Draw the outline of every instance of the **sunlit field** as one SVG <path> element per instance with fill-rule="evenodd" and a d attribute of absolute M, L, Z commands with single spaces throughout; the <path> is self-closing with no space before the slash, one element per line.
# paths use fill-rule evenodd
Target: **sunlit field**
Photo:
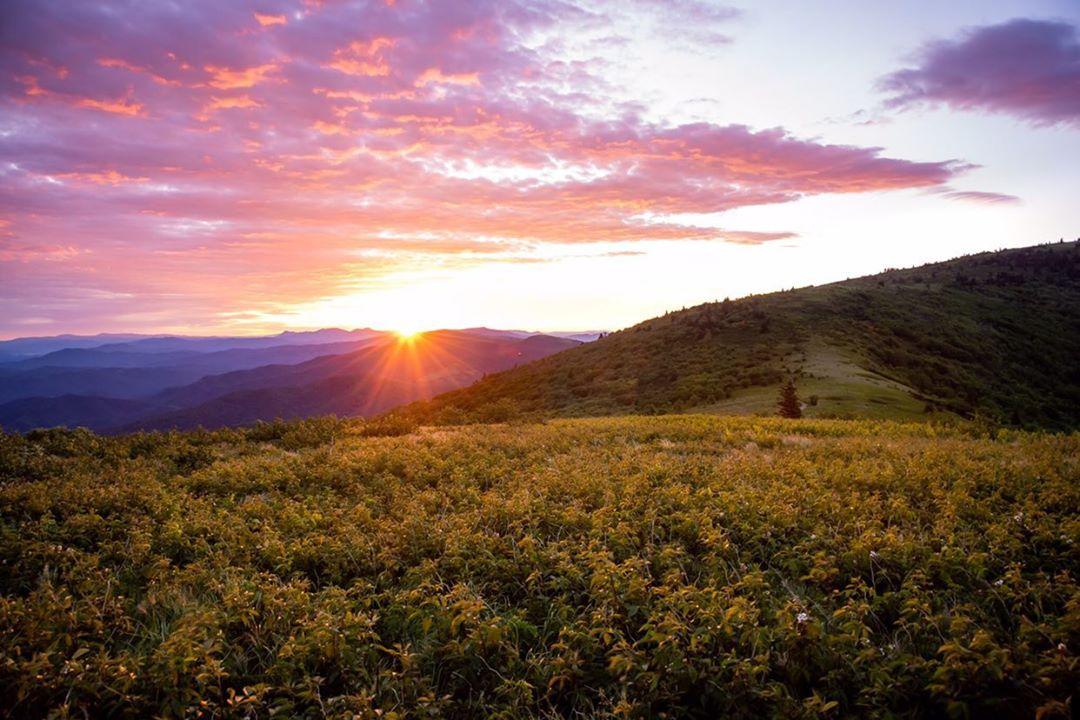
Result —
<path fill-rule="evenodd" d="M 84 431 L 48 431 L 0 438 L 0 708 L 23 717 L 900 717 L 1069 717 L 1070 699 L 1080 684 L 1080 512 L 1080 436 L 984 430 L 973 426 L 679 416 L 417 429 L 397 420 L 263 424 L 247 430 L 99 437 Z"/>

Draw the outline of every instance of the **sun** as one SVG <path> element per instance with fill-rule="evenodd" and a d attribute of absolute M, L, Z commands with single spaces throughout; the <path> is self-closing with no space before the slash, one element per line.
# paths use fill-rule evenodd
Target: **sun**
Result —
<path fill-rule="evenodd" d="M 423 329 L 417 326 L 405 325 L 401 325 L 391 330 L 400 342 L 413 341 L 424 332 Z"/>
<path fill-rule="evenodd" d="M 397 312 L 384 317 L 384 327 L 400 342 L 415 342 L 423 334 L 432 329 L 430 322 L 419 308 L 405 307 L 400 307 Z"/>

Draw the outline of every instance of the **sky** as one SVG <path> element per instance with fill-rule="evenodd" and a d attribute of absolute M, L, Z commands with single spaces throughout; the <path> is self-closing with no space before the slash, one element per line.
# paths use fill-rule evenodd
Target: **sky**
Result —
<path fill-rule="evenodd" d="M 668 310 L 712 300 L 836 280 L 988 250 L 1080 236 L 1080 4 L 1072 0 L 905 2 L 763 0 L 734 4 L 696 0 L 417 0 L 103 1 L 6 0 L 0 7 L 0 337 L 105 332 L 248 334 L 331 326 L 411 330 L 477 326 L 542 330 L 619 329 Z"/>

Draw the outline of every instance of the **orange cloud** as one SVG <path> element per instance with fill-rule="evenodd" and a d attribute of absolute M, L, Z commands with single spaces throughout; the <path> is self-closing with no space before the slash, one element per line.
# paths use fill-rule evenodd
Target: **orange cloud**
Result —
<path fill-rule="evenodd" d="M 287 21 L 285 14 L 276 15 L 266 14 L 255 12 L 254 16 L 259 25 L 265 27 L 277 25 L 285 25 Z"/>
<path fill-rule="evenodd" d="M 225 109 L 262 107 L 261 103 L 258 102 L 246 95 L 222 98 L 214 97 L 212 98 L 210 103 L 205 108 L 211 110 Z"/>
<path fill-rule="evenodd" d="M 327 135 L 345 134 L 349 132 L 349 128 L 343 125 L 322 121 L 321 120 L 315 122 L 312 126 L 313 129 L 322 134 Z"/>
<path fill-rule="evenodd" d="M 201 120 L 207 120 L 211 115 L 220 110 L 235 109 L 245 109 L 262 107 L 262 104 L 247 95 L 241 95 L 229 97 L 212 97 L 209 103 L 204 106 L 197 118 Z"/>
<path fill-rule="evenodd" d="M 364 61 L 349 59 L 339 59 L 328 64 L 328 67 L 338 70 L 349 75 L 373 77 L 383 77 L 389 75 L 389 66 L 385 63 L 381 61 L 373 63 Z"/>
<path fill-rule="evenodd" d="M 208 65 L 203 68 L 212 75 L 208 85 L 220 89 L 235 89 L 252 87 L 266 79 L 267 75 L 277 70 L 279 66 L 275 62 L 237 70 L 216 66 Z"/>
<path fill-rule="evenodd" d="M 55 92 L 41 87 L 36 77 L 27 75 L 15 78 L 25 87 L 24 94 L 29 97 L 43 97 L 54 98 L 78 107 L 90 108 L 114 114 L 133 116 L 144 114 L 142 105 L 132 101 L 127 97 L 117 100 L 99 100 L 94 98 L 78 97 L 63 93 Z"/>
<path fill-rule="evenodd" d="M 16 77 L 17 81 L 25 86 L 25 95 L 30 96 L 43 96 L 48 94 L 47 91 L 40 87 L 39 83 L 36 77 L 29 75 Z"/>
<path fill-rule="evenodd" d="M 394 39 L 386 37 L 377 37 L 369 41 L 355 41 L 346 48 L 335 51 L 333 60 L 326 66 L 349 75 L 376 77 L 388 76 L 390 69 L 388 63 L 381 57 L 382 51 L 394 45 Z"/>
<path fill-rule="evenodd" d="M 118 58 L 101 58 L 96 61 L 99 66 L 115 69 L 120 69 L 135 73 L 147 75 L 157 84 L 175 86 L 179 86 L 181 83 L 175 80 L 168 79 L 148 69 Z"/>
<path fill-rule="evenodd" d="M 478 73 L 444 74 L 440 68 L 433 67 L 424 71 L 416 80 L 415 85 L 419 87 L 431 84 L 449 84 L 466 86 L 470 86 L 479 84 Z"/>
<path fill-rule="evenodd" d="M 116 100 L 99 100 L 91 98 L 81 98 L 75 104 L 79 107 L 84 107 L 98 110 L 109 113 L 130 116 L 137 116 L 145 114 L 143 105 L 131 101 L 127 98 Z"/>

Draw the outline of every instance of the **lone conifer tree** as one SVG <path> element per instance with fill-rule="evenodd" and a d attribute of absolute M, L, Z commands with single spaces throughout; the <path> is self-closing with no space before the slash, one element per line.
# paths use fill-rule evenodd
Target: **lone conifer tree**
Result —
<path fill-rule="evenodd" d="M 802 413 L 800 403 L 794 383 L 790 378 L 787 383 L 781 388 L 779 402 L 778 401 L 779 416 L 787 418 L 802 418 Z"/>

